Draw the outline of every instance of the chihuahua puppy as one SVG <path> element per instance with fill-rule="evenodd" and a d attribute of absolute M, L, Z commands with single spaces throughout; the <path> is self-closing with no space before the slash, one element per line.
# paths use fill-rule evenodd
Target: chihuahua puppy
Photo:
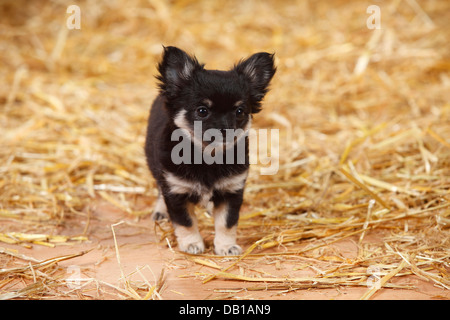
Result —
<path fill-rule="evenodd" d="M 153 217 L 156 221 L 167 217 L 171 220 L 180 250 L 192 254 L 200 254 L 206 249 L 198 228 L 193 206 L 201 204 L 207 206 L 215 219 L 215 233 L 214 246 L 216 255 L 238 255 L 243 251 L 236 241 L 236 231 L 244 189 L 249 167 L 248 148 L 248 135 L 253 115 L 261 110 L 261 101 L 268 90 L 268 86 L 276 70 L 272 54 L 261 52 L 241 61 L 228 71 L 208 70 L 194 57 L 175 47 L 164 47 L 162 61 L 158 64 L 160 93 L 153 103 L 149 117 L 145 148 L 148 165 L 157 183 L 159 196 L 154 209 Z"/>

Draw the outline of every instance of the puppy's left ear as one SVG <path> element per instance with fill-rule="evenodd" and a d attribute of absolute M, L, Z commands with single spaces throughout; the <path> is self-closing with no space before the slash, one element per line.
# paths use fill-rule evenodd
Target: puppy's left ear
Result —
<path fill-rule="evenodd" d="M 250 90 L 250 102 L 252 105 L 252 114 L 261 111 L 261 102 L 268 90 L 269 84 L 276 71 L 276 67 L 274 65 L 274 54 L 270 54 L 265 52 L 261 52 L 253 55 L 237 64 L 234 69 L 239 74 L 245 77 L 249 84 Z"/>
<path fill-rule="evenodd" d="M 173 98 L 177 96 L 184 84 L 186 84 L 191 78 L 195 70 L 201 69 L 204 67 L 199 64 L 196 58 L 190 56 L 182 50 L 175 47 L 170 46 L 168 47 L 164 47 L 164 51 L 162 61 L 159 63 L 158 68 L 160 75 L 156 78 L 161 81 L 159 86 L 163 94 L 168 98 Z"/>

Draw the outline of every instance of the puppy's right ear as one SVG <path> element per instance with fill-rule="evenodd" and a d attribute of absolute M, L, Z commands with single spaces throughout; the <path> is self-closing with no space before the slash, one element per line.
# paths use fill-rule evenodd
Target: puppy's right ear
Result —
<path fill-rule="evenodd" d="M 261 52 L 255 54 L 248 58 L 238 63 L 234 68 L 237 73 L 244 76 L 250 85 L 249 96 L 252 107 L 252 113 L 258 113 L 261 109 L 261 101 L 266 93 L 267 93 L 269 84 L 276 71 L 276 68 L 274 64 L 274 55 L 265 52 Z"/>
<path fill-rule="evenodd" d="M 192 75 L 195 70 L 203 68 L 203 66 L 199 64 L 196 58 L 190 56 L 183 51 L 175 47 L 170 46 L 168 47 L 164 47 L 164 51 L 162 61 L 158 64 L 158 68 L 160 75 L 156 77 L 160 82 L 159 86 L 163 94 L 168 98 L 176 97 L 182 87 L 187 81 L 191 79 Z"/>

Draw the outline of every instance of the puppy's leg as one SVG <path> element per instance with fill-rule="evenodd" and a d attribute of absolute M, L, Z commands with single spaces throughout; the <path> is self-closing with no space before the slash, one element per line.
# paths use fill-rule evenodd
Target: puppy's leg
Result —
<path fill-rule="evenodd" d="M 196 218 L 194 210 L 194 204 L 193 204 L 185 199 L 184 195 L 176 194 L 165 198 L 166 206 L 167 204 L 168 213 L 173 225 L 178 244 L 180 250 L 192 254 L 202 254 L 205 248 L 203 240 L 199 232 Z"/>
<path fill-rule="evenodd" d="M 159 193 L 158 198 L 154 207 L 153 213 L 152 216 L 153 220 L 157 220 L 156 221 L 168 218 L 167 206 L 166 206 L 164 198 L 160 190 L 159 189 Z"/>
<path fill-rule="evenodd" d="M 227 194 L 222 199 L 214 201 L 214 207 L 213 211 L 215 223 L 215 237 L 214 241 L 215 251 L 216 255 L 238 255 L 242 253 L 242 248 L 236 244 L 236 233 L 239 215 L 239 211 L 242 203 L 242 196 L 243 190 L 236 194 Z"/>

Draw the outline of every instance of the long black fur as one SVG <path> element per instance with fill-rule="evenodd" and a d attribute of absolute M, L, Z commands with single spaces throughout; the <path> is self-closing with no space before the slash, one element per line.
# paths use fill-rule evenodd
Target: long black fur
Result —
<path fill-rule="evenodd" d="M 198 194 L 183 194 L 171 193 L 171 187 L 164 175 L 170 173 L 183 180 L 199 183 L 206 188 L 213 188 L 215 183 L 220 179 L 244 173 L 249 168 L 248 153 L 248 140 L 246 140 L 245 155 L 245 163 L 223 164 L 208 164 L 204 162 L 196 165 L 193 160 L 190 164 L 175 164 L 171 158 L 172 149 L 180 142 L 171 140 L 172 132 L 178 128 L 173 121 L 175 117 L 182 109 L 186 110 L 186 121 L 191 124 L 195 121 L 202 121 L 203 131 L 211 128 L 224 129 L 235 129 L 244 128 L 252 114 L 259 112 L 261 108 L 261 102 L 268 89 L 268 85 L 276 70 L 273 60 L 273 55 L 266 53 L 258 53 L 246 59 L 241 61 L 228 71 L 208 70 L 193 57 L 175 47 L 164 47 L 163 59 L 158 66 L 160 95 L 156 98 L 152 106 L 149 118 L 145 149 L 148 165 L 155 179 L 165 201 L 170 219 L 175 224 L 187 227 L 192 226 L 192 220 L 186 209 L 188 202 L 195 204 L 201 200 Z M 239 213 L 243 198 L 243 188 L 235 192 L 223 192 L 213 189 L 211 201 L 217 206 L 224 202 L 228 204 L 229 209 L 226 221 L 228 229 L 234 226 L 238 223 Z M 204 104 L 205 98 L 212 102 L 211 115 L 208 119 L 204 120 L 196 114 L 196 109 Z M 238 100 L 246 116 L 237 116 L 235 111 Z M 191 144 L 193 150 L 201 151 L 197 145 Z M 238 151 L 235 145 L 235 157 Z"/>

